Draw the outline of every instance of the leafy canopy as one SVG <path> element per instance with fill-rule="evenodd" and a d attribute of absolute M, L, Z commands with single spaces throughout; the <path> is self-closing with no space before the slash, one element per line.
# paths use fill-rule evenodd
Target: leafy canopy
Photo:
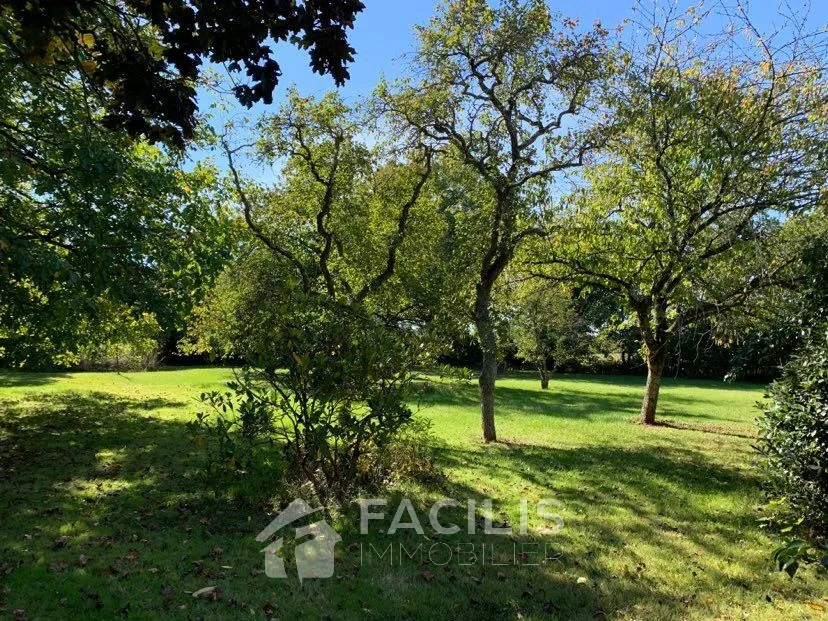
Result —
<path fill-rule="evenodd" d="M 197 109 L 195 87 L 204 59 L 223 64 L 233 73 L 244 71 L 249 81 L 236 83 L 232 90 L 242 104 L 249 106 L 258 101 L 269 103 L 282 71 L 267 40 L 288 41 L 309 52 L 311 69 L 321 74 L 329 73 L 339 85 L 349 78 L 347 64 L 353 60 L 354 50 L 347 42 L 347 32 L 364 6 L 360 0 L 319 0 L 295 2 L 248 0 L 240 2 L 195 2 L 188 0 L 129 0 L 113 3 L 102 0 L 50 1 L 15 0 L 5 3 L 0 22 L 0 40 L 13 55 L 16 70 L 61 84 L 69 76 L 78 76 L 89 94 L 105 111 L 100 120 L 106 127 L 182 146 L 184 141 L 194 136 Z"/>

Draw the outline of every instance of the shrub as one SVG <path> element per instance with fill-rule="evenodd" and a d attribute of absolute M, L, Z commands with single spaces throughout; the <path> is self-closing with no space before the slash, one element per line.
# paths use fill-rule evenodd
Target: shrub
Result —
<path fill-rule="evenodd" d="M 424 483 L 442 482 L 445 475 L 434 465 L 432 451 L 437 441 L 433 433 L 431 420 L 423 418 L 413 418 L 401 426 L 389 442 L 365 456 L 360 469 L 365 475 L 370 487 L 379 488 L 402 479 L 411 479 Z"/>
<path fill-rule="evenodd" d="M 780 568 L 793 575 L 802 561 L 809 562 L 819 560 L 828 565 L 826 542 L 828 535 L 828 324 L 822 330 L 814 331 L 812 340 L 784 367 L 783 376 L 771 385 L 770 400 L 758 421 L 760 430 L 758 449 L 761 457 L 760 465 L 765 477 L 770 498 L 768 524 L 781 535 L 783 542 L 773 555 Z"/>
<path fill-rule="evenodd" d="M 263 496 L 273 496 L 268 484 L 281 479 L 285 475 L 282 457 L 273 451 L 274 440 L 268 433 L 270 422 L 269 408 L 261 400 L 240 398 L 238 391 L 239 383 L 229 382 L 229 390 L 222 393 L 215 391 L 201 394 L 201 402 L 209 406 L 207 411 L 198 412 L 194 420 L 189 422 L 188 426 L 196 441 L 204 449 L 204 463 L 200 473 L 206 483 L 217 495 L 226 492 L 255 501 L 264 500 Z"/>
<path fill-rule="evenodd" d="M 358 489 L 378 481 L 380 464 L 374 457 L 385 449 L 413 415 L 405 400 L 411 383 L 411 372 L 421 353 L 418 334 L 387 324 L 358 306 L 285 286 L 268 290 L 268 304 L 239 304 L 236 325 L 245 325 L 245 337 L 235 339 L 235 347 L 252 365 L 241 370 L 225 392 L 204 393 L 202 400 L 207 408 L 192 425 L 200 438 L 211 440 L 213 474 L 255 468 L 259 446 L 281 447 L 285 468 L 284 476 L 291 482 L 307 482 L 323 504 L 342 504 Z"/>

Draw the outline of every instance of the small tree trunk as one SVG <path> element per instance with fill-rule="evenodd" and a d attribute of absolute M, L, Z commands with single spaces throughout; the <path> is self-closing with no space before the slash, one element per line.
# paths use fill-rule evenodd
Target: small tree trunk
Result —
<path fill-rule="evenodd" d="M 666 343 L 662 343 L 656 347 L 654 351 L 648 351 L 648 373 L 645 393 L 641 410 L 641 420 L 642 424 L 650 425 L 655 424 L 656 409 L 658 400 L 663 370 L 665 365 L 667 350 Z"/>
<path fill-rule="evenodd" d="M 541 388 L 544 390 L 548 389 L 549 385 L 549 375 L 546 358 L 544 356 L 540 362 L 540 368 Z"/>
<path fill-rule="evenodd" d="M 497 344 L 494 326 L 491 320 L 489 304 L 491 297 L 491 284 L 478 284 L 475 307 L 475 322 L 482 353 L 482 366 L 479 378 L 479 385 L 481 400 L 482 430 L 484 442 L 493 442 L 497 440 L 494 415 L 494 403 L 495 383 L 497 372 Z"/>
<path fill-rule="evenodd" d="M 484 442 L 492 442 L 497 441 L 494 414 L 494 401 L 495 383 L 497 368 L 497 362 L 495 357 L 484 352 L 483 357 L 483 364 L 479 380 L 481 400 L 482 428 Z"/>

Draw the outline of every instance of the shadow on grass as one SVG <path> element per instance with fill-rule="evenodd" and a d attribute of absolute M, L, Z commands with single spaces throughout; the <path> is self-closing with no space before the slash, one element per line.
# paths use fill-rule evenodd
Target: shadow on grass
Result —
<path fill-rule="evenodd" d="M 155 410 L 185 405 L 164 399 L 138 401 L 107 393 L 32 394 L 0 404 L 0 574 L 9 591 L 5 598 L 10 609 L 25 608 L 32 617 L 107 617 L 131 613 L 140 617 L 228 617 L 259 614 L 277 601 L 279 617 L 359 618 L 371 614 L 378 618 L 514 619 L 518 614 L 535 618 L 591 619 L 637 603 L 645 604 L 651 617 L 683 610 L 680 597 L 647 574 L 618 579 L 603 557 L 584 547 L 582 533 L 604 550 L 621 551 L 634 543 L 674 548 L 677 555 L 687 552 L 664 533 L 677 533 L 720 555 L 753 518 L 739 513 L 714 519 L 695 494 L 735 494 L 756 484 L 753 479 L 682 448 L 658 451 L 610 446 L 565 449 L 516 443 L 466 452 L 441 443 L 434 448 L 440 466 L 473 472 L 480 485 L 448 481 L 439 489 L 427 489 L 415 501 L 422 516 L 434 494 L 460 499 L 484 497 L 487 480 L 516 480 L 550 491 L 572 517 L 560 538 L 540 539 L 529 535 L 496 540 L 475 536 L 471 543 L 496 545 L 504 557 L 510 557 L 509 544 L 548 544 L 556 554 L 542 567 L 487 564 L 441 566 L 410 559 L 395 566 L 367 562 L 353 546 L 405 544 L 410 551 L 423 539 L 409 532 L 398 537 L 376 532 L 366 538 L 358 534 L 358 514 L 348 513 L 340 526 L 344 541 L 337 549 L 336 575 L 329 581 L 270 580 L 259 574 L 264 563 L 254 535 L 272 519 L 274 511 L 208 493 L 198 474 L 200 454 L 183 422 L 155 417 Z M 549 406 L 549 395 L 509 388 L 500 393 L 526 407 Z M 578 407 L 572 395 L 564 395 L 562 416 L 583 416 L 607 402 L 603 396 Z M 423 398 L 458 404 L 477 403 L 475 386 Z M 216 584 L 225 593 L 218 601 L 194 600 L 188 592 Z M 445 520 L 463 524 L 464 511 L 449 509 Z M 444 539 L 451 546 L 470 542 L 463 534 Z M 517 487 L 509 493 L 513 505 L 521 493 Z M 633 399 L 619 396 L 614 409 Z M 288 572 L 295 572 L 295 565 L 287 558 Z"/>
<path fill-rule="evenodd" d="M 559 418 L 575 418 L 584 419 L 614 415 L 619 412 L 634 411 L 640 406 L 639 399 L 634 395 L 594 395 L 587 393 L 560 389 L 556 387 L 544 392 L 508 386 L 496 386 L 496 400 L 500 407 L 499 416 L 508 417 L 510 412 L 521 411 Z M 470 383 L 421 383 L 418 404 L 422 407 L 438 406 L 449 407 L 479 407 L 479 398 L 477 386 Z"/>
<path fill-rule="evenodd" d="M 29 387 L 41 386 L 50 384 L 67 375 L 65 372 L 25 372 L 0 369 L 0 388 Z"/>
<path fill-rule="evenodd" d="M 484 490 L 494 481 L 508 481 L 509 495 L 545 496 L 560 502 L 567 526 L 554 540 L 564 553 L 560 566 L 571 574 L 576 572 L 609 586 L 600 607 L 606 610 L 627 607 L 631 601 L 641 602 L 654 618 L 683 610 L 683 599 L 674 591 L 664 592 L 667 581 L 646 572 L 647 553 L 640 551 L 650 549 L 673 559 L 686 559 L 687 569 L 704 573 L 707 578 L 745 590 L 751 586 L 738 576 L 760 575 L 767 570 L 762 558 L 743 554 L 746 538 L 758 537 L 756 517 L 749 500 L 758 488 L 759 480 L 748 471 L 722 465 L 695 451 L 678 447 L 649 447 L 587 446 L 566 448 L 502 442 L 473 453 L 444 446 L 437 448 L 437 463 L 445 467 L 472 472 Z M 465 498 L 470 489 L 448 483 L 444 492 L 451 497 Z M 717 510 L 722 499 L 745 498 L 734 510 Z M 631 559 L 621 570 L 605 565 L 609 558 Z M 728 569 L 719 569 L 711 565 L 714 559 L 727 559 Z"/>
<path fill-rule="evenodd" d="M 517 613 L 572 619 L 589 619 L 604 612 L 599 592 L 563 572 L 560 561 L 544 567 L 505 567 L 495 564 L 442 566 L 409 559 L 392 567 L 366 560 L 353 544 L 403 544 L 414 550 L 418 537 L 404 534 L 395 539 L 379 532 L 365 538 L 357 533 L 359 519 L 352 514 L 340 525 L 345 542 L 337 548 L 337 575 L 331 580 L 310 581 L 300 587 L 295 580 L 271 580 L 262 575 L 263 559 L 254 535 L 274 517 L 274 510 L 212 495 L 197 475 L 199 456 L 184 424 L 152 415 L 158 409 L 183 405 L 166 399 L 138 401 L 110 394 L 62 392 L 58 394 L 33 393 L 0 404 L 0 578 L 8 589 L 3 602 L 11 609 L 23 609 L 32 617 L 68 617 L 159 616 L 168 617 L 261 615 L 275 600 L 283 617 L 361 618 L 369 608 L 379 618 L 513 619 Z M 218 585 L 225 594 L 217 601 L 195 600 L 188 594 L 207 585 Z M 494 541 L 504 560 L 514 556 L 509 542 L 535 544 L 534 537 Z M 631 585 L 630 598 L 655 597 L 647 585 Z M 453 487 L 448 491 L 462 498 L 480 495 L 476 490 Z M 289 556 L 286 568 L 295 575 L 295 565 Z M 492 540 L 475 539 L 477 545 L 493 544 Z M 418 512 L 428 515 L 424 498 Z M 659 593 L 657 597 L 669 602 L 669 594 Z"/>
<path fill-rule="evenodd" d="M 151 415 L 154 410 L 182 406 L 183 402 L 161 399 L 135 400 L 100 392 L 63 392 L 49 394 L 39 393 L 25 394 L 17 400 L 0 402 L 0 478 L 4 483 L 3 490 L 22 504 L 10 503 L 0 516 L 5 516 L 26 506 L 26 485 L 36 485 L 46 498 L 73 502 L 77 497 L 72 491 L 82 492 L 86 488 L 84 482 L 116 481 L 127 490 L 153 472 L 152 479 L 162 479 L 167 467 L 179 460 L 171 459 L 191 442 L 184 425 L 156 418 Z M 88 504 L 95 504 L 105 496 L 83 500 Z M 112 496 L 128 498 L 132 493 L 117 493 Z"/>
<path fill-rule="evenodd" d="M 754 440 L 757 438 L 756 433 L 748 433 L 720 425 L 700 424 L 687 423 L 676 421 L 662 419 L 654 424 L 659 427 L 697 431 L 716 435 L 736 437 Z"/>
<path fill-rule="evenodd" d="M 251 567 L 260 565 L 259 545 L 252 539 L 257 531 L 249 516 L 265 515 L 263 507 L 216 496 L 206 486 L 201 471 L 202 453 L 183 422 L 155 416 L 156 410 L 187 405 L 182 401 L 163 399 L 136 400 L 101 392 L 35 393 L 0 401 L 0 577 L 6 588 L 3 605 L 27 611 L 29 618 L 76 618 L 126 616 L 187 616 L 195 609 L 198 616 L 235 614 L 223 603 L 219 612 L 185 594 L 229 575 L 221 566 L 232 566 L 238 557 L 248 579 Z"/>
<path fill-rule="evenodd" d="M 710 379 L 677 378 L 672 376 L 664 376 L 662 380 L 662 386 L 669 388 L 699 388 L 723 390 L 754 390 L 764 388 L 766 384 L 761 382 L 737 381 L 729 381 Z M 644 387 L 646 382 L 646 372 L 639 375 L 599 374 L 554 374 L 549 377 L 551 381 L 557 379 L 569 382 L 582 382 L 592 384 L 600 384 L 625 387 Z M 540 382 L 538 375 L 532 371 L 503 373 L 498 379 L 530 379 L 537 382 L 538 386 Z"/>
<path fill-rule="evenodd" d="M 530 533 L 520 534 L 518 516 L 513 514 L 519 497 L 507 499 L 512 503 L 509 513 L 502 511 L 501 499 L 494 499 L 493 515 L 487 515 L 482 503 L 489 497 L 480 488 L 447 480 L 437 489 L 392 494 L 383 507 L 384 519 L 371 526 L 368 535 L 359 535 L 359 511 L 353 510 L 341 532 L 348 549 L 359 555 L 360 562 L 352 566 L 353 575 L 371 577 L 384 601 L 394 603 L 392 619 L 506 619 L 525 618 L 592 619 L 610 616 L 620 607 L 635 603 L 644 605 L 658 617 L 660 611 L 677 611 L 683 608 L 682 598 L 654 580 L 637 575 L 634 580 L 618 580 L 606 562 L 574 542 L 569 536 L 537 534 L 537 518 L 532 512 Z M 387 529 L 403 498 L 411 499 L 417 518 L 426 532 L 420 536 L 406 527 L 392 534 Z M 459 506 L 442 508 L 438 521 L 444 527 L 458 526 L 459 533 L 447 535 L 434 533 L 429 524 L 429 511 L 438 497 L 459 500 Z M 513 531 L 505 534 L 485 533 L 487 517 L 493 520 L 488 525 Z M 615 537 L 606 544 L 621 549 L 626 544 Z M 470 518 L 467 500 L 478 503 Z M 366 604 L 375 614 L 377 601 Z M 402 522 L 408 522 L 412 514 L 405 511 Z M 442 463 L 447 466 L 446 453 L 441 451 Z M 469 520 L 475 527 L 469 532 Z"/>
<path fill-rule="evenodd" d="M 574 390 L 553 381 L 548 390 L 498 385 L 495 391 L 499 417 L 506 418 L 515 411 L 557 418 L 588 420 L 612 417 L 617 418 L 619 414 L 630 416 L 637 414 L 640 409 L 644 386 L 630 383 L 630 392 L 614 392 L 604 393 L 585 390 Z M 472 382 L 440 382 L 420 381 L 418 385 L 418 405 L 425 407 L 433 406 L 454 407 L 479 407 L 479 397 L 477 385 Z M 679 416 L 687 418 L 705 420 L 729 420 L 720 413 L 708 414 L 692 411 L 687 407 L 707 403 L 718 406 L 716 397 L 668 395 L 662 394 L 659 404 L 659 416 Z M 595 383 L 607 385 L 623 386 L 627 384 L 599 380 Z M 733 422 L 746 422 L 739 418 L 732 418 Z M 704 387 L 704 382 L 698 382 L 699 387 Z"/>

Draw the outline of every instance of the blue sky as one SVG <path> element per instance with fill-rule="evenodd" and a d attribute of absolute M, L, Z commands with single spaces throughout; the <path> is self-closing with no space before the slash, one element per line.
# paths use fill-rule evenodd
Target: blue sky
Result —
<path fill-rule="evenodd" d="M 413 50 L 415 45 L 414 26 L 427 23 L 434 12 L 436 0 L 363 0 L 367 7 L 357 18 L 350 40 L 357 53 L 354 62 L 350 68 L 351 80 L 338 90 L 346 100 L 356 99 L 369 94 L 383 74 L 391 79 L 404 73 L 406 62 L 405 55 Z M 270 106 L 256 105 L 250 111 L 238 105 L 230 96 L 225 101 L 230 107 L 226 117 L 247 116 L 254 118 L 269 109 L 275 111 L 289 86 L 295 85 L 303 95 L 318 95 L 335 88 L 331 77 L 315 75 L 309 67 L 307 54 L 287 44 L 280 44 L 276 49 L 283 76 L 274 94 L 274 103 Z M 598 19 L 606 28 L 614 27 L 633 14 L 631 8 L 635 0 L 549 0 L 552 9 L 572 18 L 579 18 L 582 25 L 588 26 Z M 807 10 L 810 27 L 815 28 L 828 24 L 828 0 L 792 0 L 781 3 L 776 0 L 745 0 L 742 4 L 748 7 L 749 13 L 761 31 L 772 29 L 778 18 L 780 6 L 789 6 L 792 10 L 803 13 Z M 200 110 L 206 112 L 215 99 L 210 93 L 201 91 L 198 98 Z M 192 157 L 199 159 L 207 154 L 196 150 Z M 214 125 L 221 125 L 222 114 L 214 120 Z M 681 1 L 680 6 L 691 4 Z M 727 0 L 734 3 L 739 0 Z"/>

